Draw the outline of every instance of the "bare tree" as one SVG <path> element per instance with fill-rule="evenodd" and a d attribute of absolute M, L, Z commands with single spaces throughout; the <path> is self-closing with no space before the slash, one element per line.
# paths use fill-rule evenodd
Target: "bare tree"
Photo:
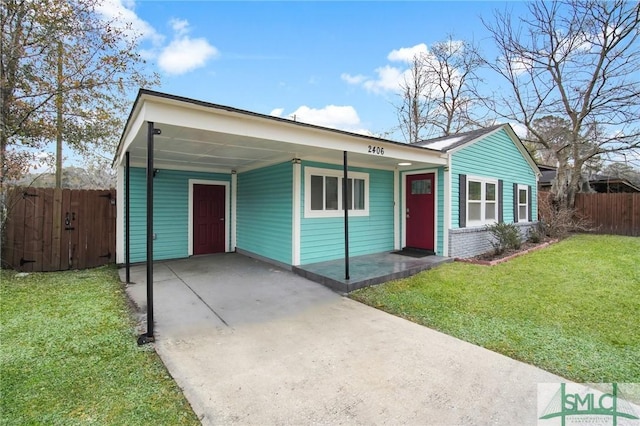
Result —
<path fill-rule="evenodd" d="M 477 72 L 484 62 L 481 58 L 478 47 L 470 42 L 457 40 L 450 35 L 446 40 L 434 43 L 427 52 L 414 57 L 402 83 L 400 92 L 401 102 L 396 108 L 401 129 L 408 142 L 412 143 L 427 138 L 448 135 L 478 127 L 478 118 L 474 116 L 478 103 L 476 86 L 479 80 Z"/>
<path fill-rule="evenodd" d="M 425 94 L 428 90 L 428 86 L 423 68 L 424 59 L 420 54 L 412 58 L 408 72 L 405 73 L 404 79 L 400 86 L 400 91 L 401 103 L 396 107 L 400 130 L 401 130 L 407 142 L 414 143 L 424 139 L 424 134 L 426 130 L 426 123 L 425 116 L 427 112 L 428 103 Z"/>
<path fill-rule="evenodd" d="M 550 2 L 532 2 L 528 4 L 530 15 L 513 22 L 509 13 L 495 13 L 495 23 L 485 23 L 498 47 L 500 56 L 490 66 L 505 79 L 509 87 L 505 92 L 496 94 L 492 110 L 504 118 L 517 121 L 525 125 L 528 131 L 528 142 L 555 153 L 558 167 L 556 183 L 553 188 L 555 204 L 572 208 L 579 187 L 584 165 L 603 154 L 633 150 L 640 148 L 640 83 L 636 75 L 640 67 L 639 24 L 639 3 L 620 0 L 605 2 L 590 0 L 567 0 Z M 537 120 L 546 116 L 555 116 L 567 123 L 562 145 L 536 127 Z"/>

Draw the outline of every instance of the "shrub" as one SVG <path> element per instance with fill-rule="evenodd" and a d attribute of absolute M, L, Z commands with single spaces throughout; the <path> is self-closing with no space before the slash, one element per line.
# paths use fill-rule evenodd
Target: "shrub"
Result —
<path fill-rule="evenodd" d="M 507 250 L 513 249 L 517 250 L 521 247 L 522 239 L 519 230 L 515 224 L 511 223 L 497 223 L 487 226 L 487 230 L 492 234 L 493 240 L 491 243 L 494 248 L 496 254 L 500 254 Z"/>
<path fill-rule="evenodd" d="M 575 209 L 562 206 L 555 205 L 552 200 L 552 194 L 544 192 L 544 196 L 540 196 L 538 200 L 539 206 L 540 220 L 542 223 L 543 234 L 553 238 L 565 238 L 572 232 L 586 232 L 593 231 L 594 228 L 587 218 L 580 216 Z"/>
<path fill-rule="evenodd" d="M 529 229 L 528 234 L 528 241 L 535 244 L 540 243 L 545 235 L 545 227 L 543 222 L 539 221 Z"/>

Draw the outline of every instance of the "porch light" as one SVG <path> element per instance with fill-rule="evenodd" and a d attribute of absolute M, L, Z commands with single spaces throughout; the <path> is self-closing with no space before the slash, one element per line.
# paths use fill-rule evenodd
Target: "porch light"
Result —
<path fill-rule="evenodd" d="M 398 166 L 410 166 L 413 164 L 410 162 L 402 162 L 398 163 Z"/>

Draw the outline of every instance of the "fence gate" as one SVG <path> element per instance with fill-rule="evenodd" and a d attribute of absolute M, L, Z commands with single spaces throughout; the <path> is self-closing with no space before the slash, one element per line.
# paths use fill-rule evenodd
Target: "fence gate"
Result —
<path fill-rule="evenodd" d="M 7 194 L 6 203 L 8 210 L 8 215 L 2 249 L 2 266 L 28 272 L 52 271 L 89 268 L 115 262 L 116 190 L 79 190 L 44 188 L 11 188 Z"/>

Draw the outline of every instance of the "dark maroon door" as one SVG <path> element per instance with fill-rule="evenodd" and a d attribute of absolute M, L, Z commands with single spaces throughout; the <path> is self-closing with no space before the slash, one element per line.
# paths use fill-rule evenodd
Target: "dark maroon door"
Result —
<path fill-rule="evenodd" d="M 406 175 L 406 209 L 405 213 L 406 221 L 406 246 L 408 247 L 429 250 L 434 250 L 434 236 L 435 176 L 432 172 L 427 174 L 411 175 Z"/>
<path fill-rule="evenodd" d="M 225 252 L 225 187 L 220 185 L 194 185 L 193 194 L 193 241 L 194 245 L 193 250 L 194 255 Z"/>

